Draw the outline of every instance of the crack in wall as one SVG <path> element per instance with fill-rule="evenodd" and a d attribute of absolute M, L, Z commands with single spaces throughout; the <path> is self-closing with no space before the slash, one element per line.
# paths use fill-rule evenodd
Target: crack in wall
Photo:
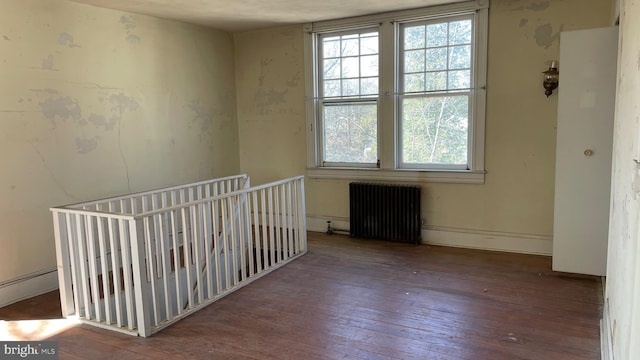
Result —
<path fill-rule="evenodd" d="M 128 163 L 124 155 L 123 149 L 122 146 L 122 136 L 121 127 L 123 111 L 121 108 L 120 112 L 120 116 L 118 120 L 118 140 L 119 152 L 125 168 L 125 173 L 127 181 L 127 186 L 130 194 L 132 192 L 131 187 L 130 180 L 130 176 Z"/>
<path fill-rule="evenodd" d="M 89 85 L 96 88 L 107 90 L 124 90 L 124 88 L 109 87 L 101 86 L 100 84 L 93 82 L 85 82 L 71 81 L 65 80 L 64 82 L 68 84 L 85 85 Z"/>
<path fill-rule="evenodd" d="M 39 158 L 43 166 L 49 174 L 54 182 L 65 195 L 74 200 L 78 200 L 78 198 L 66 190 L 66 189 L 59 180 L 58 180 L 53 171 L 48 165 L 44 156 L 42 153 L 35 145 L 32 141 L 27 140 L 27 142 L 33 149 Z"/>
<path fill-rule="evenodd" d="M 122 143 L 122 123 L 123 117 L 125 110 L 134 111 L 139 107 L 139 104 L 134 98 L 126 96 L 122 93 L 118 94 L 111 95 L 109 99 L 111 102 L 116 104 L 114 108 L 117 110 L 119 115 L 117 119 L 118 127 L 118 142 L 119 152 L 125 168 L 125 173 L 127 180 L 127 185 L 129 192 L 132 192 L 131 187 L 130 169 L 123 150 Z"/>

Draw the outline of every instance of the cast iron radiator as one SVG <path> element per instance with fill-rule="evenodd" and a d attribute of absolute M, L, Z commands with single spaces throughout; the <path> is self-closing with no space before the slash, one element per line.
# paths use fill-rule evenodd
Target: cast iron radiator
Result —
<path fill-rule="evenodd" d="M 350 214 L 350 236 L 355 237 L 368 238 L 408 242 L 418 244 L 420 240 L 421 226 L 420 186 L 406 185 L 397 185 L 351 182 L 349 186 Z"/>

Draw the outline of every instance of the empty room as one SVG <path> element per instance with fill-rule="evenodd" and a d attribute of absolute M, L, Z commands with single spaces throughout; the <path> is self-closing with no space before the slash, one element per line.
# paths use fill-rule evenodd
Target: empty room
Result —
<path fill-rule="evenodd" d="M 121 359 L 640 359 L 640 99 L 640 4 L 634 0 L 429 0 L 385 1 L 237 0 L 0 0 L 0 199 L 0 358 Z"/>

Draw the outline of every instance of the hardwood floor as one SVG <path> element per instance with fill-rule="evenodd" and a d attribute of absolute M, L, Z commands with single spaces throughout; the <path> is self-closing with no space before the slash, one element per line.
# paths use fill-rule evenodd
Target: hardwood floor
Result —
<path fill-rule="evenodd" d="M 309 233 L 309 252 L 303 257 L 148 338 L 138 338 L 85 325 L 77 325 L 48 338 L 59 342 L 60 359 L 334 359 L 342 358 L 375 359 L 600 359 L 599 325 L 602 309 L 601 280 L 596 278 L 551 272 L 551 258 L 546 257 L 356 239 L 344 236 Z M 0 320 L 54 319 L 61 315 L 56 291 L 0 309 Z M 7 321 L 0 325 L 12 327 L 3 334 L 18 336 L 20 332 L 13 330 L 19 322 Z"/>

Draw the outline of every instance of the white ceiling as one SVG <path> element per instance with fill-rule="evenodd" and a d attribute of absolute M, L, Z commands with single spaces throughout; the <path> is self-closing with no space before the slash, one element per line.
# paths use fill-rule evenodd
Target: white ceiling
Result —
<path fill-rule="evenodd" d="M 378 0 L 72 0 L 77 2 L 102 7 L 172 19 L 203 25 L 232 32 L 249 30 L 279 25 L 292 24 L 349 17 L 384 12 L 394 10 L 400 10 L 461 1 L 463 0 L 404 0 L 400 1 Z"/>

